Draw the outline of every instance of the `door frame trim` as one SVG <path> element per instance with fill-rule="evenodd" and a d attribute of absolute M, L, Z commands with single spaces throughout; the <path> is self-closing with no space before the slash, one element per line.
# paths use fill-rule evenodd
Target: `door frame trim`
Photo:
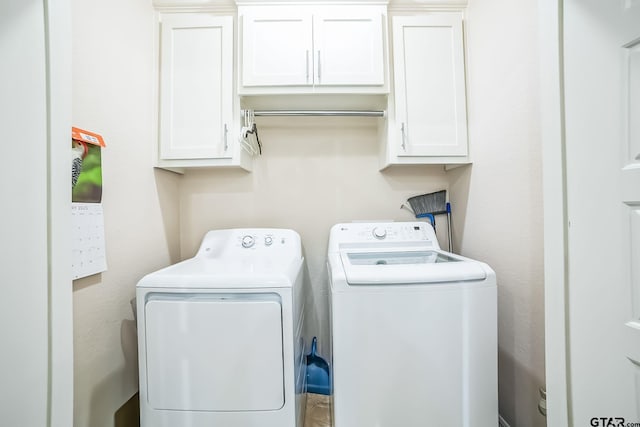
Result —
<path fill-rule="evenodd" d="M 568 289 L 568 237 L 567 192 L 564 105 L 563 44 L 563 0 L 538 0 L 539 11 L 540 75 L 540 108 L 543 173 L 543 192 L 545 296 L 545 350 L 547 409 L 547 425 L 551 427 L 572 426 L 569 371 L 570 349 L 568 340 L 569 334 L 568 310 L 569 306 Z"/>
<path fill-rule="evenodd" d="M 49 332 L 47 426 L 69 426 L 73 424 L 74 380 L 73 343 L 73 302 L 71 272 L 71 210 L 71 188 L 69 179 L 71 167 L 70 144 L 72 90 L 71 73 L 72 69 L 71 0 L 43 0 L 44 13 L 47 85 L 47 149 L 48 237 L 48 326 Z"/>

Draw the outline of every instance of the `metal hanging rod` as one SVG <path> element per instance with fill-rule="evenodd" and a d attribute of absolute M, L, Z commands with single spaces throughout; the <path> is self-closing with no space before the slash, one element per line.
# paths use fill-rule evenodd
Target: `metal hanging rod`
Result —
<path fill-rule="evenodd" d="M 257 116 L 337 116 L 360 117 L 385 117 L 386 113 L 384 110 L 309 110 L 254 110 L 254 115 Z"/>

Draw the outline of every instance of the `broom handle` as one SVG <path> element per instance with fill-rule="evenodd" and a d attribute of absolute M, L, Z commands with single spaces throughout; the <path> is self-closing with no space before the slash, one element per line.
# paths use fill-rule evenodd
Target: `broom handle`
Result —
<path fill-rule="evenodd" d="M 451 208 L 450 203 L 447 202 L 446 205 L 447 216 L 448 232 L 448 248 L 450 253 L 454 252 L 453 251 L 452 240 L 451 219 Z"/>

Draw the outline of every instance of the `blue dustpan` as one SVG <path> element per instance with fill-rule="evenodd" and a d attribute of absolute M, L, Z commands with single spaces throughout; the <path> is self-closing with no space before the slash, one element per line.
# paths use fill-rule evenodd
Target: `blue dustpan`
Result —
<path fill-rule="evenodd" d="M 329 365 L 321 356 L 316 355 L 317 347 L 317 338 L 313 336 L 310 353 L 306 357 L 306 368 L 307 392 L 312 393 L 326 395 L 330 395 L 331 386 L 330 381 Z"/>

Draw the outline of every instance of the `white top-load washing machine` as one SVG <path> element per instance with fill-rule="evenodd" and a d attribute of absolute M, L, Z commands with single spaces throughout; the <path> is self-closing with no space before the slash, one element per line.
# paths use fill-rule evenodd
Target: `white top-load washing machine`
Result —
<path fill-rule="evenodd" d="M 433 228 L 425 222 L 391 222 L 387 223 L 348 223 L 335 225 L 331 230 L 328 252 L 332 338 L 331 355 L 333 374 L 333 415 L 335 427 L 422 427 L 427 426 L 450 427 L 494 427 L 498 425 L 497 370 L 497 301 L 495 272 L 486 264 L 440 250 Z"/>
<path fill-rule="evenodd" d="M 138 321 L 141 427 L 303 427 L 305 377 L 303 328 L 304 310 L 303 260 L 299 235 L 291 230 L 277 229 L 232 229 L 207 232 L 195 257 L 146 276 L 138 283 L 136 292 Z"/>

